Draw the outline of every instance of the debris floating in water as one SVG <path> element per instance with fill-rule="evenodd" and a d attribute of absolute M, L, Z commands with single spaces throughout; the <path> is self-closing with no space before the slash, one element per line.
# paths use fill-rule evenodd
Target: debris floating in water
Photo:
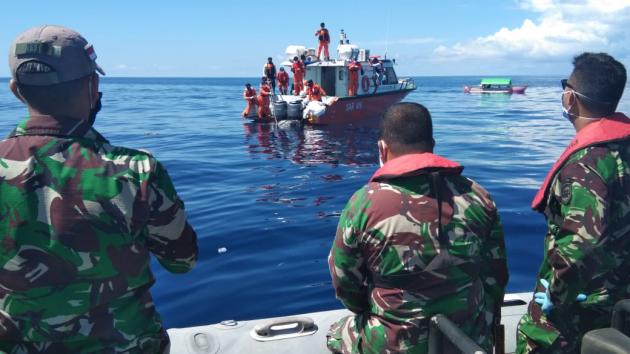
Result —
<path fill-rule="evenodd" d="M 225 253 L 227 252 L 227 248 L 225 247 L 220 247 L 222 248 L 218 248 L 218 250 L 217 250 L 219 254 Z"/>
<path fill-rule="evenodd" d="M 335 174 L 329 174 L 327 175 L 320 178 L 322 178 L 327 181 L 338 181 L 342 179 L 342 176 Z"/>

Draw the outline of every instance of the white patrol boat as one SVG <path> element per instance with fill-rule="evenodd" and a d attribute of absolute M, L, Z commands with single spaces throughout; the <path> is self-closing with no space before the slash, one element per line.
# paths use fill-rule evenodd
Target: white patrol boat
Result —
<path fill-rule="evenodd" d="M 287 67 L 289 73 L 295 57 L 305 57 L 304 63 L 305 69 L 303 81 L 311 80 L 327 93 L 320 101 L 310 101 L 305 90 L 296 95 L 291 92 L 285 95 L 274 95 L 271 104 L 272 117 L 262 118 L 253 117 L 253 121 L 275 121 L 287 119 L 302 120 L 307 124 L 324 125 L 341 123 L 348 124 L 372 124 L 378 121 L 386 109 L 393 104 L 399 102 L 417 87 L 412 78 L 399 78 L 394 70 L 395 60 L 370 55 L 370 51 L 349 43 L 346 39 L 345 43 L 339 44 L 337 48 L 338 57 L 323 62 L 317 58 L 315 49 L 297 45 L 288 46 L 285 52 L 287 58 L 281 65 Z M 350 77 L 349 64 L 355 59 L 361 66 L 357 81 L 358 85 L 355 95 L 349 96 Z M 293 77 L 290 82 L 295 85 Z"/>

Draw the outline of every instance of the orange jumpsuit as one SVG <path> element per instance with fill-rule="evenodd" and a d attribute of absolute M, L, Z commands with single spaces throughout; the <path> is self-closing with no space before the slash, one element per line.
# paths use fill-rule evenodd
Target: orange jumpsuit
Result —
<path fill-rule="evenodd" d="M 326 60 L 330 59 L 329 58 L 329 52 L 328 45 L 330 41 L 329 31 L 325 28 L 321 28 L 315 32 L 315 36 L 317 36 L 319 40 L 319 43 L 317 53 L 317 57 L 319 60 L 322 49 L 323 47 L 324 51 Z"/>
<path fill-rule="evenodd" d="M 242 113 L 242 117 L 245 118 L 249 116 L 252 110 L 254 110 L 257 103 L 257 93 L 255 89 L 253 88 L 246 89 L 248 88 L 246 88 L 243 93 L 243 98 L 247 101 L 247 105 Z"/>
<path fill-rule="evenodd" d="M 294 74 L 293 78 L 294 84 L 294 91 L 295 95 L 299 95 L 300 93 L 303 89 L 303 82 L 304 72 L 305 70 L 303 62 L 298 60 L 292 64 L 292 66 L 291 70 Z"/>
<path fill-rule="evenodd" d="M 349 72 L 348 95 L 349 96 L 356 96 L 358 88 L 358 74 L 361 69 L 361 64 L 355 61 L 352 61 L 348 67 Z"/>
<path fill-rule="evenodd" d="M 270 101 L 271 89 L 268 84 L 262 84 L 260 87 L 260 93 L 258 97 L 258 117 L 261 118 L 271 117 L 270 105 Z"/>
<path fill-rule="evenodd" d="M 279 71 L 276 76 L 276 78 L 278 82 L 279 89 L 281 94 L 287 94 L 289 81 L 289 76 L 287 72 L 285 71 Z"/>
<path fill-rule="evenodd" d="M 313 84 L 312 86 L 307 89 L 307 94 L 310 101 L 320 101 L 322 100 L 322 96 L 327 96 L 327 95 L 323 88 L 317 84 Z"/>

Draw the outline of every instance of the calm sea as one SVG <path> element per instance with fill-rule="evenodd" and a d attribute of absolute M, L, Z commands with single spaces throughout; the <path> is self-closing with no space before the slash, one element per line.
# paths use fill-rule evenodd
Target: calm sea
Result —
<path fill-rule="evenodd" d="M 94 125 L 114 144 L 151 150 L 166 166 L 186 204 L 187 213 L 199 236 L 200 257 L 197 267 L 188 274 L 175 276 L 167 273 L 154 262 L 153 267 L 157 280 L 152 292 L 167 327 L 202 325 L 228 319 L 249 319 L 340 308 L 331 288 L 326 260 L 341 210 L 352 193 L 363 185 L 377 168 L 377 130 L 342 127 L 334 129 L 306 127 L 299 130 L 278 130 L 272 125 L 246 123 L 239 116 L 243 108 L 242 85 L 249 79 L 160 79 L 104 78 L 102 82 L 103 108 Z M 559 77 L 514 77 L 515 83 L 530 84 L 526 95 L 467 95 L 462 92 L 463 84 L 478 84 L 480 77 L 416 77 L 419 88 L 405 100 L 423 103 L 433 114 L 437 152 L 464 165 L 466 174 L 487 188 L 496 201 L 505 229 L 510 269 L 509 291 L 530 291 L 542 256 L 545 227 L 543 217 L 529 209 L 530 202 L 547 171 L 574 134 L 571 124 L 561 116 Z M 27 112 L 7 89 L 7 79 L 0 79 L 0 134 L 6 135 Z M 630 112 L 630 99 L 624 97 L 619 110 Z"/>

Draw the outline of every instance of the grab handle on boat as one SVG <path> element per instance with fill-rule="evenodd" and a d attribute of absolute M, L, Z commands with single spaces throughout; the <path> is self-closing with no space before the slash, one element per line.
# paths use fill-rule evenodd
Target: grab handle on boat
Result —
<path fill-rule="evenodd" d="M 270 322 L 255 326 L 251 334 L 252 338 L 259 341 L 267 341 L 291 338 L 313 334 L 317 331 L 317 327 L 312 319 L 308 317 L 286 317 L 272 320 Z"/>
<path fill-rule="evenodd" d="M 463 353 L 486 354 L 486 351 L 484 350 L 470 338 L 459 328 L 445 316 L 441 314 L 438 314 L 430 318 L 428 349 L 428 354 L 436 354 L 443 353 L 444 349 L 443 345 L 445 341 L 449 342 Z"/>

